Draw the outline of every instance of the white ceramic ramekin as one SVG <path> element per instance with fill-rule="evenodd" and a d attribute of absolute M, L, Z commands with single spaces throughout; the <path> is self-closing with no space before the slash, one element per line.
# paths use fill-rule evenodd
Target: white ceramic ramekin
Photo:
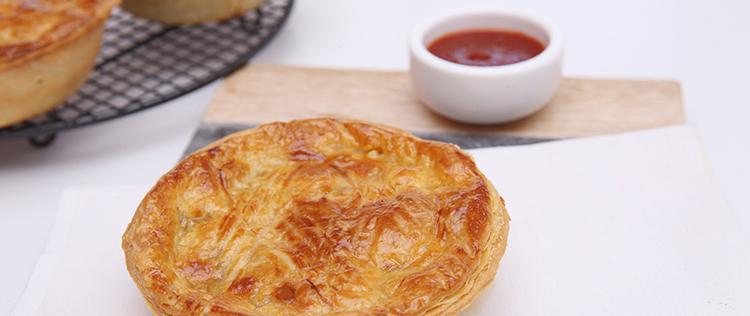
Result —
<path fill-rule="evenodd" d="M 410 36 L 409 42 L 410 54 L 410 73 L 417 95 L 426 106 L 439 114 L 457 121 L 476 124 L 492 124 L 508 122 L 525 117 L 539 110 L 550 101 L 556 92 L 562 77 L 562 63 L 564 47 L 563 33 L 555 26 L 541 19 L 522 13 L 496 9 L 465 9 L 436 16 L 417 25 Z M 521 32 L 539 40 L 545 47 L 544 51 L 533 58 L 513 64 L 498 66 L 471 66 L 454 63 L 437 57 L 427 50 L 427 46 L 440 37 L 454 32 L 474 29 L 495 29 Z"/>

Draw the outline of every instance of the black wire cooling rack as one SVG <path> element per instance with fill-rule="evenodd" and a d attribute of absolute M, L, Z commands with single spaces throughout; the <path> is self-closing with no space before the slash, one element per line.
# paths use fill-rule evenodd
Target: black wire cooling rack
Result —
<path fill-rule="evenodd" d="M 267 43 L 280 29 L 289 15 L 294 0 L 267 0 L 259 8 L 244 15 L 227 21 L 185 26 L 170 26 L 136 17 L 119 8 L 115 8 L 106 24 L 101 47 L 95 66 L 87 81 L 79 91 L 53 110 L 45 114 L 0 130 L 0 140 L 25 137 L 38 146 L 47 145 L 53 140 L 57 132 L 100 122 L 130 114 L 161 104 L 197 89 L 240 68 Z"/>

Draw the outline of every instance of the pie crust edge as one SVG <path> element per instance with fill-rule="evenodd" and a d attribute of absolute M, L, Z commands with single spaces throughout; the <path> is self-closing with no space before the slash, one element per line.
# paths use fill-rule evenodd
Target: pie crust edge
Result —
<path fill-rule="evenodd" d="M 506 250 L 510 219 L 503 199 L 498 194 L 493 184 L 479 171 L 481 175 L 485 180 L 491 192 L 491 209 L 496 210 L 498 216 L 493 216 L 493 222 L 488 230 L 487 245 L 482 252 L 482 258 L 476 269 L 477 272 L 469 276 L 466 285 L 462 286 L 460 290 L 451 294 L 439 303 L 428 309 L 422 311 L 423 315 L 454 315 L 459 313 L 474 301 L 493 281 L 499 266 L 500 261 Z M 134 227 L 137 218 L 142 217 L 145 207 L 143 201 L 139 206 L 131 223 L 123 236 L 122 246 L 125 252 L 127 266 L 130 273 L 149 306 L 156 314 L 163 315 L 182 314 L 187 313 L 184 306 L 171 305 L 165 302 L 164 297 L 156 297 L 151 289 L 147 289 L 142 278 L 142 273 L 156 273 L 154 266 L 144 265 L 136 259 L 136 252 L 143 251 L 132 238 L 137 238 Z M 237 306 L 246 302 L 223 296 L 215 296 L 211 304 L 224 308 L 215 309 L 209 314 L 214 315 L 267 315 L 262 313 L 257 313 L 252 310 L 243 310 Z M 231 138 L 240 137 L 254 132 L 255 128 L 230 135 L 204 147 L 195 153 L 200 153 L 209 150 Z M 390 131 L 398 135 L 413 137 L 410 133 L 384 125 L 353 120 L 323 119 L 333 121 L 358 122 L 367 124 Z M 169 298 L 165 301 L 180 302 L 175 298 Z M 151 190 L 149 195 L 159 186 L 158 182 Z M 356 310 L 348 313 L 359 315 Z M 473 162 L 473 157 L 467 154 Z M 456 146 L 451 145 L 460 151 Z"/>

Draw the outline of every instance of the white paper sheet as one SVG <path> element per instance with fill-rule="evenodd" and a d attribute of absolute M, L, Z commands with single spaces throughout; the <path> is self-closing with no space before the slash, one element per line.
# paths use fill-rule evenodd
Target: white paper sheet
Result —
<path fill-rule="evenodd" d="M 472 150 L 477 162 L 505 199 L 512 218 L 508 249 L 502 261 L 495 281 L 462 315 L 750 315 L 750 243 L 726 204 L 711 174 L 699 140 L 688 125 L 632 133 L 523 146 Z M 57 219 L 46 250 L 39 260 L 25 291 L 12 316 L 41 315 L 151 315 L 125 268 L 119 240 L 138 203 L 151 185 L 70 188 L 63 193 Z"/>

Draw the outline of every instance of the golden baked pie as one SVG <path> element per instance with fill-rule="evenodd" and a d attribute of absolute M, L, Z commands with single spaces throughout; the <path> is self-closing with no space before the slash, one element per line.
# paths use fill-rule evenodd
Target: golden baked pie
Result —
<path fill-rule="evenodd" d="M 250 10 L 257 8 L 264 0 L 124 0 L 122 6 L 126 10 L 137 16 L 169 24 L 191 24 L 219 20 L 224 20 L 241 15 Z"/>
<path fill-rule="evenodd" d="M 0 127 L 8 126 L 51 110 L 78 90 L 85 81 L 93 67 L 98 52 L 105 21 L 109 16 L 111 9 L 118 4 L 120 0 L 0 0 Z"/>
<path fill-rule="evenodd" d="M 141 202 L 122 239 L 128 270 L 152 310 L 158 315 L 454 315 L 470 304 L 493 279 L 507 244 L 509 218 L 504 203 L 488 179 L 477 168 L 471 156 L 452 145 L 419 139 L 402 130 L 360 121 L 319 119 L 268 124 L 229 136 L 189 156 L 160 179 Z"/>

